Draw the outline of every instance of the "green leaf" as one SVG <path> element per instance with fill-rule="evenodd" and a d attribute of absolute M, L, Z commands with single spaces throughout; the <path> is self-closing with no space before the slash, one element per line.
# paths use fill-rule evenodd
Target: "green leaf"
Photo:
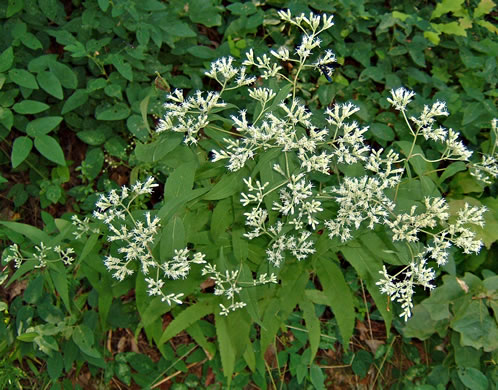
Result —
<path fill-rule="evenodd" d="M 61 114 L 64 114 L 73 110 L 79 107 L 84 104 L 88 101 L 88 92 L 84 89 L 78 89 L 67 99 L 62 108 Z"/>
<path fill-rule="evenodd" d="M 4 72 L 8 70 L 12 66 L 14 58 L 13 50 L 12 46 L 10 46 L 0 54 L 0 72 Z"/>
<path fill-rule="evenodd" d="M 11 69 L 8 73 L 11 80 L 16 84 L 23 87 L 31 89 L 39 89 L 39 88 L 34 75 L 24 69 Z"/>
<path fill-rule="evenodd" d="M 318 365 L 314 364 L 310 366 L 310 376 L 311 384 L 312 382 L 314 388 L 320 390 L 325 390 L 325 386 L 324 383 L 326 378 L 324 374 L 323 375 L 323 371 Z"/>
<path fill-rule="evenodd" d="M 15 139 L 12 148 L 11 159 L 12 167 L 15 168 L 21 164 L 25 160 L 29 154 L 33 146 L 32 140 L 28 137 L 24 136 L 20 136 Z"/>
<path fill-rule="evenodd" d="M 182 219 L 177 216 L 170 219 L 163 231 L 160 242 L 160 256 L 161 260 L 165 261 L 173 256 L 175 249 L 181 249 L 185 247 L 185 230 L 184 225 Z"/>
<path fill-rule="evenodd" d="M 35 137 L 34 142 L 35 147 L 43 156 L 49 160 L 54 162 L 60 165 L 65 165 L 64 154 L 60 146 L 56 140 L 52 137 L 47 135 L 42 135 Z"/>
<path fill-rule="evenodd" d="M 10 131 L 14 123 L 14 115 L 10 109 L 4 107 L 0 107 L 0 122 L 6 129 Z"/>
<path fill-rule="evenodd" d="M 457 12 L 461 10 L 463 10 L 462 5 L 464 2 L 464 0 L 443 0 L 437 4 L 435 10 L 432 12 L 431 19 L 437 18 L 443 15 L 444 14 L 451 12 Z"/>
<path fill-rule="evenodd" d="M 95 179 L 101 171 L 104 161 L 105 157 L 103 152 L 101 148 L 92 148 L 87 151 L 84 162 L 82 172 L 85 176 L 87 178 L 91 180 Z"/>
<path fill-rule="evenodd" d="M 194 56 L 203 59 L 211 59 L 215 57 L 217 55 L 215 50 L 205 46 L 193 46 L 189 48 L 188 47 L 187 51 Z"/>
<path fill-rule="evenodd" d="M 487 390 L 488 388 L 489 382 L 486 376 L 480 371 L 474 368 L 464 367 L 466 368 L 458 368 L 458 377 L 466 387 L 472 390 Z"/>
<path fill-rule="evenodd" d="M 320 280 L 325 294 L 329 300 L 329 304 L 336 318 L 343 341 L 344 346 L 348 345 L 353 332 L 355 315 L 352 293 L 350 288 L 345 280 L 341 270 L 334 261 L 326 256 L 322 256 L 317 259 L 316 267 L 318 276 Z"/>
<path fill-rule="evenodd" d="M 94 332 L 87 326 L 83 324 L 77 326 L 73 329 L 72 338 L 75 344 L 79 347 L 82 352 L 91 357 L 100 358 L 101 354 L 94 347 Z"/>
<path fill-rule="evenodd" d="M 371 253 L 367 251 L 362 247 L 357 247 L 348 246 L 340 248 L 342 253 L 350 264 L 354 267 L 356 271 L 366 284 L 367 288 L 383 318 L 386 324 L 386 330 L 389 332 L 392 320 L 392 312 L 388 310 L 388 304 L 387 297 L 381 294 L 378 287 L 375 283 L 379 280 L 379 272 L 382 268 L 382 262 L 375 256 Z"/>
<path fill-rule="evenodd" d="M 53 61 L 48 64 L 50 70 L 57 78 L 60 82 L 64 88 L 73 89 L 77 89 L 77 79 L 76 74 L 72 71 L 70 67 L 60 62 Z"/>
<path fill-rule="evenodd" d="M 461 171 L 463 171 L 467 169 L 466 165 L 463 161 L 459 161 L 457 162 L 452 163 L 447 167 L 446 167 L 444 171 L 440 177 L 439 178 L 439 183 L 441 183 L 448 178 L 451 177 L 457 173 Z"/>
<path fill-rule="evenodd" d="M 394 140 L 395 136 L 394 131 L 388 126 L 384 124 L 380 123 L 374 123 L 370 126 L 370 130 L 375 137 L 381 140 L 387 141 L 391 141 Z"/>
<path fill-rule="evenodd" d="M 368 352 L 364 350 L 360 349 L 355 355 L 352 364 L 352 371 L 362 379 L 366 376 L 371 365 L 373 361 L 372 355 Z"/>
<path fill-rule="evenodd" d="M 183 139 L 183 135 L 178 133 L 168 133 L 163 135 L 157 140 L 148 144 L 137 143 L 135 150 L 135 154 L 138 160 L 142 162 L 155 162 L 160 160 L 173 150 L 179 145 L 180 145 Z"/>
<path fill-rule="evenodd" d="M 87 144 L 90 145 L 94 146 L 98 146 L 104 144 L 106 140 L 106 135 L 100 130 L 96 129 L 94 130 L 88 130 L 80 131 L 76 133 L 77 137 Z"/>
<path fill-rule="evenodd" d="M 40 8 L 40 9 L 43 13 L 49 20 L 53 21 L 56 19 L 57 11 L 57 0 L 38 0 L 38 4 Z"/>
<path fill-rule="evenodd" d="M 227 378 L 228 386 L 230 386 L 233 373 L 235 368 L 236 352 L 233 345 L 231 340 L 230 335 L 233 330 L 228 326 L 228 320 L 226 316 L 222 316 L 216 312 L 215 317 L 216 334 L 220 353 L 224 376 Z"/>
<path fill-rule="evenodd" d="M 243 169 L 223 176 L 219 182 L 204 196 L 204 199 L 209 200 L 218 200 L 226 198 L 240 192 L 243 184 L 242 179 L 243 177 L 247 176 L 247 169 Z"/>
<path fill-rule="evenodd" d="M 102 11 L 105 12 L 106 12 L 109 6 L 110 5 L 109 0 L 98 0 L 98 4 Z"/>
<path fill-rule="evenodd" d="M 190 191 L 192 189 L 194 182 L 194 178 L 196 169 L 196 165 L 193 163 L 185 163 L 178 166 L 168 178 L 165 185 L 164 194 L 165 199 L 179 198 L 183 194 Z"/>
<path fill-rule="evenodd" d="M 481 0 L 477 7 L 474 10 L 474 12 L 473 17 L 476 19 L 489 14 L 493 9 L 496 5 L 493 0 Z"/>
<path fill-rule="evenodd" d="M 33 50 L 42 49 L 43 47 L 41 43 L 37 37 L 31 33 L 27 32 L 20 38 L 22 43 L 27 47 Z"/>
<path fill-rule="evenodd" d="M 26 128 L 26 133 L 32 137 L 36 137 L 47 134 L 58 126 L 62 122 L 63 117 L 57 116 L 49 116 L 47 117 L 39 118 L 29 122 Z"/>
<path fill-rule="evenodd" d="M 25 291 L 24 290 L 23 298 L 25 302 L 33 304 L 37 303 L 43 295 L 43 284 L 44 280 L 42 275 L 39 275 L 29 283 Z"/>
<path fill-rule="evenodd" d="M 188 15 L 192 22 L 202 24 L 208 27 L 220 26 L 222 23 L 222 18 L 220 14 L 221 10 L 214 6 L 212 2 L 203 0 L 191 0 L 189 3 L 189 10 Z"/>
<path fill-rule="evenodd" d="M 130 109 L 127 104 L 123 103 L 117 103 L 111 106 L 107 105 L 102 105 L 97 107 L 95 111 L 96 119 L 99 120 L 111 121 L 118 120 L 126 119 L 130 114 Z"/>
<path fill-rule="evenodd" d="M 47 359 L 47 371 L 49 375 L 50 378 L 54 381 L 56 381 L 61 375 L 63 370 L 64 362 L 61 354 L 59 353 L 55 353 Z"/>
<path fill-rule="evenodd" d="M 305 321 L 306 328 L 308 331 L 308 335 L 310 346 L 311 354 L 309 364 L 312 364 L 318 350 L 320 339 L 320 321 L 316 313 L 314 304 L 309 300 L 304 298 L 300 301 L 299 305 L 303 313 L 303 317 Z"/>
<path fill-rule="evenodd" d="M 5 226 L 10 229 L 26 237 L 34 244 L 38 244 L 41 242 L 49 242 L 50 238 L 48 234 L 37 228 L 33 226 L 21 223 L 13 222 L 1 221 L 0 219 L 0 224 Z"/>
<path fill-rule="evenodd" d="M 232 199 L 227 198 L 218 202 L 214 209 L 212 213 L 211 222 L 211 228 L 210 230 L 212 239 L 216 244 L 225 232 L 233 222 L 233 218 Z"/>
<path fill-rule="evenodd" d="M 17 103 L 12 107 L 15 112 L 19 114 L 36 114 L 46 110 L 50 108 L 50 106 L 44 103 L 38 101 L 30 100 L 25 100 L 18 103 Z"/>
<path fill-rule="evenodd" d="M 129 81 L 133 81 L 133 73 L 131 65 L 128 63 L 124 62 L 124 58 L 120 55 L 114 55 L 111 60 L 112 65 L 114 65 L 119 73 L 126 79 Z"/>
<path fill-rule="evenodd" d="M 37 74 L 37 80 L 39 85 L 44 91 L 58 99 L 63 99 L 63 92 L 61 84 L 57 77 L 51 73 L 47 71 L 42 71 Z"/>
<path fill-rule="evenodd" d="M 172 338 L 198 321 L 202 318 L 209 314 L 213 313 L 214 307 L 212 300 L 207 299 L 198 302 L 192 305 L 181 311 L 169 325 L 163 333 L 158 343 L 160 345 L 165 343 Z"/>
<path fill-rule="evenodd" d="M 22 10 L 24 5 L 24 0 L 8 0 L 8 4 L 6 12 L 6 17 L 9 18 L 13 15 Z"/>
<path fill-rule="evenodd" d="M 465 126 L 471 123 L 481 116 L 485 116 L 487 112 L 483 105 L 479 102 L 477 102 L 473 103 L 467 104 L 464 110 L 464 113 L 462 122 L 462 126 Z"/>
<path fill-rule="evenodd" d="M 144 141 L 148 139 L 149 135 L 149 130 L 147 126 L 145 126 L 145 124 L 141 116 L 135 114 L 128 117 L 127 122 L 127 127 L 130 132 L 136 137 L 140 140 Z"/>

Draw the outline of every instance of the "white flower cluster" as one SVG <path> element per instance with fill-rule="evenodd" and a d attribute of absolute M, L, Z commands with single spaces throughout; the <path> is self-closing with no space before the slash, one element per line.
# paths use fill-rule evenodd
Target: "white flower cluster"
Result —
<path fill-rule="evenodd" d="M 393 276 L 389 275 L 385 266 L 381 272 L 382 278 L 376 284 L 380 286 L 381 293 L 389 295 L 393 302 L 400 302 L 402 311 L 401 316 L 406 321 L 411 315 L 411 310 L 413 307 L 412 299 L 415 287 L 419 285 L 431 290 L 435 287 L 430 283 L 435 277 L 435 273 L 433 269 L 427 266 L 427 262 L 422 256 L 418 256 L 418 261 L 412 262 L 398 274 Z M 398 277 L 403 273 L 404 279 Z"/>
<path fill-rule="evenodd" d="M 210 92 L 203 96 L 202 91 L 197 91 L 195 95 L 185 99 L 183 95 L 183 91 L 177 89 L 166 98 L 170 101 L 164 104 L 166 112 L 163 118 L 161 118 L 155 131 L 159 133 L 167 130 L 184 133 L 186 136 L 184 142 L 188 144 L 195 144 L 197 141 L 198 132 L 210 124 L 209 115 L 214 109 L 227 106 L 220 98 L 220 93 Z"/>
<path fill-rule="evenodd" d="M 73 233 L 76 239 L 83 238 L 81 237 L 85 236 L 90 233 L 99 233 L 99 229 L 97 228 L 92 228 L 90 225 L 91 221 L 89 217 L 85 217 L 83 220 L 78 217 L 80 216 L 74 215 L 71 218 L 73 226 L 77 229 Z"/>
<path fill-rule="evenodd" d="M 238 270 L 232 271 L 227 270 L 224 274 L 218 271 L 216 265 L 207 264 L 202 271 L 202 275 L 206 275 L 213 279 L 215 284 L 214 294 L 218 296 L 223 296 L 229 300 L 230 304 L 227 306 L 221 303 L 219 305 L 221 309 L 220 314 L 226 316 L 231 312 L 246 306 L 244 302 L 236 299 L 242 290 L 244 284 L 248 284 L 239 281 L 240 272 Z M 277 283 L 277 277 L 273 274 L 269 275 L 265 274 L 260 274 L 258 279 L 254 279 L 252 283 L 249 283 L 249 286 L 255 286 L 273 283 Z"/>
<path fill-rule="evenodd" d="M 60 245 L 53 247 L 46 245 L 42 242 L 38 245 L 34 246 L 35 251 L 31 255 L 31 257 L 25 258 L 20 251 L 18 244 L 13 244 L 6 248 L 3 259 L 5 263 L 14 262 L 14 267 L 18 268 L 26 261 L 33 261 L 37 263 L 33 266 L 36 268 L 45 268 L 50 261 L 51 263 L 62 261 L 66 265 L 71 265 L 74 260 L 74 250 L 71 246 L 66 249 L 62 249 Z M 55 253 L 56 257 L 52 258 Z"/>
<path fill-rule="evenodd" d="M 189 259 L 189 249 L 175 250 L 175 254 L 172 259 L 161 262 L 157 261 L 152 252 L 152 248 L 160 228 L 159 218 L 151 216 L 150 212 L 144 212 L 144 221 L 135 219 L 130 208 L 132 204 L 140 195 L 151 194 L 154 188 L 158 186 L 150 176 L 145 182 L 138 181 L 130 188 L 123 186 L 120 192 L 112 190 L 106 195 L 101 195 L 96 205 L 97 209 L 94 212 L 94 217 L 104 222 L 109 232 L 107 238 L 109 242 L 119 242 L 119 247 L 116 252 L 122 256 L 118 257 L 109 255 L 104 258 L 104 264 L 117 280 L 122 281 L 126 277 L 134 273 L 134 267 L 138 264 L 145 278 L 148 294 L 152 296 L 161 296 L 162 302 L 181 304 L 182 293 L 178 294 L 165 294 L 162 290 L 165 284 L 164 278 L 175 279 L 187 277 L 192 264 L 205 264 L 203 253 L 196 253 Z M 73 222 L 79 225 L 80 221 Z"/>
<path fill-rule="evenodd" d="M 480 163 L 475 163 L 471 164 L 470 174 L 475 177 L 482 182 L 486 184 L 491 185 L 495 181 L 498 176 L 498 119 L 494 118 L 491 123 L 491 133 L 494 137 L 494 143 L 490 142 L 492 145 L 491 150 L 489 154 L 483 154 Z"/>
<path fill-rule="evenodd" d="M 239 87 L 252 84 L 256 79 L 254 76 L 250 77 L 247 76 L 245 67 L 238 68 L 233 66 L 234 59 L 231 57 L 223 57 L 213 62 L 209 71 L 205 72 L 205 75 L 216 80 L 223 88 L 225 90 L 232 89 L 234 88 L 226 88 L 229 81 L 238 76 L 235 81 L 236 87 Z"/>

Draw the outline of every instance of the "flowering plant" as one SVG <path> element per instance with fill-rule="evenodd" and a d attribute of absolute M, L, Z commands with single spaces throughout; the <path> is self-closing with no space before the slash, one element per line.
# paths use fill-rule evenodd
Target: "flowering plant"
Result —
<path fill-rule="evenodd" d="M 250 49 L 240 67 L 232 57 L 215 60 L 205 75 L 218 84 L 217 91 L 187 94 L 177 89 L 167 96 L 164 113 L 149 144 L 138 144 L 134 154 L 156 164 L 148 167 L 150 177 L 100 196 L 92 219 L 73 217 L 75 239 L 88 240 L 79 253 L 85 259 L 92 250 L 102 254 L 104 266 L 119 283 L 134 277 L 137 304 L 146 332 L 160 347 L 177 332 L 186 329 L 208 351 L 210 346 L 195 324 L 206 315 L 214 312 L 225 374 L 230 377 L 236 355 L 243 355 L 250 366 L 255 356 L 249 338 L 251 322 L 259 324 L 261 333 L 260 351 L 264 351 L 296 305 L 303 309 L 313 357 L 319 345 L 320 327 L 313 308 L 316 303 L 332 307 L 344 344 L 351 338 L 355 316 L 352 292 L 338 263 L 344 259 L 351 264 L 367 287 L 388 328 L 392 320 L 388 299 L 399 304 L 398 315 L 406 320 L 411 316 L 416 288 L 433 289 L 439 268 L 453 261 L 455 247 L 467 254 L 478 253 L 484 243 L 473 228 L 484 226 L 486 207 L 467 203 L 457 209 L 444 195 L 443 183 L 457 172 L 465 170 L 486 185 L 492 184 L 498 175 L 497 152 L 497 120 L 492 121 L 492 149 L 477 162 L 456 131 L 445 128 L 438 122 L 449 114 L 444 101 L 424 105 L 420 113 L 409 108 L 416 94 L 402 87 L 392 90 L 387 100 L 403 119 L 409 135 L 381 148 L 369 140 L 369 128 L 353 119 L 360 109 L 354 102 L 335 103 L 327 107 L 306 106 L 300 79 L 321 76 L 330 81 L 337 58 L 331 49 L 322 50 L 319 35 L 333 27 L 333 16 L 315 14 L 292 16 L 289 10 L 278 12 L 284 28 L 298 28 L 303 36 L 296 48 L 282 46 L 262 54 Z M 63 262 L 72 263 L 72 250 L 41 246 L 33 257 L 39 267 L 45 266 L 47 250 L 57 253 Z M 145 212 L 141 206 L 160 191 L 159 181 L 151 177 L 166 178 L 162 200 Z M 14 260 L 18 267 L 26 258 L 13 246 L 5 260 Z M 162 332 L 161 315 L 173 309 L 175 320 Z M 101 233 L 108 241 L 101 248 L 94 244 Z M 174 306 L 187 302 L 186 309 Z M 205 295 L 211 288 L 214 296 Z"/>

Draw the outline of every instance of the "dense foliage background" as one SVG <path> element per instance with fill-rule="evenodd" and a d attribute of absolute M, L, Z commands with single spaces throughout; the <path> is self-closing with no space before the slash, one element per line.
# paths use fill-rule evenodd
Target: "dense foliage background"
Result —
<path fill-rule="evenodd" d="M 333 14 L 335 26 L 323 36 L 322 48 L 332 48 L 339 60 L 331 82 L 317 73 L 304 75 L 300 86 L 311 110 L 350 100 L 361 107 L 356 119 L 370 124 L 369 143 L 381 147 L 406 135 L 406 125 L 392 111 L 386 99 L 389 90 L 403 85 L 417 92 L 416 108 L 437 99 L 446 101 L 450 115 L 443 125 L 460 130 L 467 146 L 479 154 L 496 141 L 489 134 L 491 120 L 498 117 L 496 84 L 498 51 L 495 2 L 489 0 L 397 1 L 303 0 L 299 1 L 143 0 L 8 0 L 0 3 L 0 72 L 1 206 L 0 236 L 2 247 L 14 243 L 29 252 L 41 241 L 56 246 L 71 235 L 70 216 L 91 214 L 99 194 L 154 174 L 164 184 L 188 154 L 179 145 L 183 137 L 155 138 L 154 129 L 167 93 L 177 87 L 192 91 L 217 87 L 203 75 L 212 60 L 229 55 L 241 62 L 250 47 L 259 55 L 272 45 L 294 44 L 299 35 L 278 29 L 278 9 L 289 9 L 295 14 L 312 12 Z M 351 294 L 353 334 L 350 343 L 344 341 L 344 328 L 311 283 L 303 279 L 312 306 L 291 295 L 294 285 L 283 286 L 278 320 L 252 326 L 242 314 L 237 322 L 247 329 L 248 339 L 227 339 L 215 323 L 225 321 L 197 305 L 195 314 L 153 303 L 130 281 L 116 284 L 101 263 L 98 235 L 76 245 L 78 261 L 72 269 L 57 265 L 42 271 L 2 264 L 3 285 L 0 291 L 0 388 L 223 388 L 231 381 L 233 388 L 294 388 L 491 389 L 498 385 L 497 303 L 498 213 L 495 184 L 485 187 L 455 163 L 445 168 L 446 181 L 439 188 L 450 200 L 488 206 L 487 227 L 479 232 L 485 246 L 477 257 L 454 253 L 437 290 L 429 298 L 422 292 L 413 318 L 406 324 L 393 315 L 391 324 L 377 309 L 366 285 L 375 285 L 342 259 L 337 259 Z M 227 228 L 199 210 L 184 226 L 222 237 Z M 196 181 L 219 177 L 225 170 L 220 164 L 196 174 Z M 214 209 L 217 220 L 225 220 L 224 205 Z M 378 251 L 374 244 L 364 255 L 374 261 Z M 169 196 L 171 204 L 183 207 L 186 201 Z M 252 356 L 243 349 L 247 340 L 255 348 Z M 163 216 L 175 219 L 175 209 L 163 210 Z M 149 204 L 159 206 L 163 200 L 152 195 Z M 236 226 L 231 233 L 240 239 L 241 227 Z M 287 272 L 301 272 L 294 263 Z"/>

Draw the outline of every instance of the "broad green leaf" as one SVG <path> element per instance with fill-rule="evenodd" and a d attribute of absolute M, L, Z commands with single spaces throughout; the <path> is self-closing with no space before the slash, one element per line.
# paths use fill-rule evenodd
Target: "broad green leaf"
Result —
<path fill-rule="evenodd" d="M 386 324 L 386 329 L 388 333 L 392 322 L 392 312 L 389 310 L 388 305 L 387 297 L 381 294 L 378 287 L 375 283 L 379 280 L 379 272 L 382 268 L 382 262 L 372 254 L 357 244 L 359 246 L 346 246 L 341 248 L 341 252 L 349 263 L 353 266 L 360 277 L 366 283 L 368 291 L 372 297 Z"/>
<path fill-rule="evenodd" d="M 55 381 L 61 376 L 63 369 L 64 362 L 61 354 L 59 353 L 55 353 L 47 359 L 47 371 L 51 380 Z"/>
<path fill-rule="evenodd" d="M 344 279 L 343 273 L 334 261 L 329 258 L 323 256 L 318 258 L 316 264 L 317 274 L 319 278 L 325 294 L 329 300 L 329 306 L 331 307 L 338 324 L 341 335 L 343 339 L 343 345 L 347 346 L 351 337 L 353 332 L 355 315 L 352 293 L 350 288 Z"/>
<path fill-rule="evenodd" d="M 160 160 L 173 150 L 179 145 L 180 145 L 183 139 L 183 135 L 178 133 L 170 133 L 162 135 L 158 140 L 148 144 L 144 144 L 137 142 L 135 149 L 135 154 L 138 160 L 144 162 L 155 162 Z"/>
<path fill-rule="evenodd" d="M 439 183 L 441 183 L 448 178 L 453 176 L 457 173 L 461 171 L 463 171 L 467 168 L 465 163 L 461 161 L 456 162 L 452 163 L 447 167 L 446 167 L 442 174 L 439 178 Z"/>
<path fill-rule="evenodd" d="M 474 368 L 467 367 L 463 368 L 459 367 L 457 371 L 458 373 L 458 377 L 467 388 L 473 390 L 487 390 L 489 383 L 488 378 L 480 371 Z"/>
<path fill-rule="evenodd" d="M 88 130 L 80 131 L 76 133 L 77 137 L 87 144 L 90 145 L 94 146 L 98 146 L 104 144 L 106 140 L 106 135 L 100 130 L 96 129 L 94 130 Z"/>
<path fill-rule="evenodd" d="M 34 142 L 35 147 L 43 156 L 49 160 L 54 162 L 60 165 L 65 165 L 64 154 L 60 146 L 56 140 L 52 137 L 47 135 L 42 135 L 35 137 Z"/>
<path fill-rule="evenodd" d="M 189 335 L 194 339 L 197 344 L 201 346 L 208 357 L 208 359 L 212 359 L 216 353 L 216 347 L 214 343 L 208 341 L 204 333 L 199 321 L 197 321 L 190 326 L 186 330 Z"/>
<path fill-rule="evenodd" d="M 59 99 L 63 99 L 64 96 L 61 84 L 57 77 L 51 73 L 47 71 L 42 71 L 37 74 L 37 80 L 39 85 L 44 91 L 53 96 Z"/>
<path fill-rule="evenodd" d="M 451 22 L 442 24 L 437 24 L 437 30 L 443 33 L 451 35 L 463 36 L 467 36 L 466 30 L 465 27 L 458 23 L 454 21 L 455 22 Z"/>
<path fill-rule="evenodd" d="M 464 0 L 443 0 L 437 4 L 435 10 L 432 12 L 431 19 L 437 18 L 447 13 L 452 12 L 457 12 L 461 10 L 462 10 L 462 5 L 464 2 Z"/>
<path fill-rule="evenodd" d="M 31 89 L 39 89 L 39 88 L 34 75 L 24 69 L 11 69 L 8 73 L 11 80 L 16 84 L 23 87 Z"/>
<path fill-rule="evenodd" d="M 11 158 L 12 167 L 15 168 L 21 164 L 25 160 L 29 154 L 33 146 L 32 140 L 29 137 L 23 136 L 15 138 L 12 149 Z"/>
<path fill-rule="evenodd" d="M 94 333 L 87 325 L 82 324 L 77 326 L 73 329 L 72 338 L 74 342 L 80 349 L 84 353 L 89 356 L 96 358 L 101 358 L 101 353 L 94 348 Z"/>
<path fill-rule="evenodd" d="M 4 107 L 0 107 L 0 122 L 6 129 L 10 131 L 14 123 L 14 115 L 10 109 Z"/>
<path fill-rule="evenodd" d="M 395 136 L 394 132 L 391 127 L 381 123 L 374 123 L 370 126 L 370 130 L 375 137 L 382 140 L 387 141 L 391 141 L 393 140 Z"/>
<path fill-rule="evenodd" d="M 87 178 L 91 180 L 95 179 L 101 171 L 105 158 L 104 153 L 101 148 L 92 148 L 87 151 L 84 161 L 84 169 L 81 170 Z"/>
<path fill-rule="evenodd" d="M 145 141 L 149 138 L 149 130 L 147 126 L 145 126 L 144 122 L 141 116 L 134 114 L 127 118 L 127 127 L 130 132 L 137 138 L 140 140 Z"/>
<path fill-rule="evenodd" d="M 221 179 L 204 197 L 204 199 L 209 200 L 218 200 L 226 198 L 240 192 L 242 188 L 243 184 L 242 178 L 247 176 L 247 169 L 241 169 L 241 170 L 224 175 Z"/>
<path fill-rule="evenodd" d="M 0 72 L 4 72 L 8 70 L 12 66 L 14 58 L 13 50 L 12 46 L 10 46 L 0 54 Z"/>
<path fill-rule="evenodd" d="M 189 3 L 189 9 L 188 16 L 192 22 L 202 24 L 208 27 L 220 26 L 222 23 L 222 18 L 220 14 L 221 9 L 213 5 L 213 3 L 209 1 L 201 0 L 191 0 Z"/>
<path fill-rule="evenodd" d="M 24 5 L 24 0 L 8 0 L 8 3 L 6 13 L 6 17 L 9 18 L 13 15 L 22 10 Z"/>
<path fill-rule="evenodd" d="M 224 375 L 227 380 L 228 386 L 230 386 L 233 373 L 235 368 L 236 352 L 234 347 L 230 336 L 233 331 L 230 327 L 226 316 L 222 316 L 216 312 L 215 315 L 215 321 L 216 333 L 220 354 L 223 370 Z"/>
<path fill-rule="evenodd" d="M 172 217 L 162 232 L 160 243 L 160 257 L 162 261 L 168 261 L 174 254 L 175 249 L 178 250 L 185 248 L 185 230 L 182 219 L 177 216 Z"/>
<path fill-rule="evenodd" d="M 490 13 L 496 5 L 494 1 L 492 0 L 481 0 L 478 5 L 474 10 L 473 17 L 476 19 L 486 15 Z"/>
<path fill-rule="evenodd" d="M 179 313 L 175 318 L 167 327 L 161 337 L 158 343 L 161 345 L 165 343 L 170 339 L 189 327 L 196 322 L 207 315 L 213 313 L 214 307 L 212 300 L 207 299 L 198 302 L 186 308 Z"/>
<path fill-rule="evenodd" d="M 129 81 L 133 81 L 133 73 L 132 68 L 130 64 L 126 62 L 124 62 L 124 58 L 120 55 L 114 55 L 111 60 L 112 65 L 114 65 L 118 71 L 123 77 Z"/>
<path fill-rule="evenodd" d="M 486 110 L 480 102 L 477 102 L 466 105 L 463 114 L 462 126 L 465 126 L 473 122 L 478 118 L 484 115 L 486 115 Z"/>
<path fill-rule="evenodd" d="M 18 103 L 17 103 L 12 107 L 15 112 L 19 114 L 36 114 L 46 110 L 49 109 L 50 106 L 44 103 L 38 101 L 30 100 L 24 100 Z"/>
<path fill-rule="evenodd" d="M 126 119 L 130 114 L 130 109 L 128 105 L 124 103 L 117 103 L 111 106 L 107 105 L 102 105 L 97 107 L 95 111 L 96 119 L 99 120 L 111 121 L 118 120 Z"/>
<path fill-rule="evenodd" d="M 214 242 L 216 243 L 229 227 L 233 222 L 233 216 L 232 201 L 229 197 L 218 202 L 215 207 L 212 214 L 211 221 L 211 236 Z"/>
<path fill-rule="evenodd" d="M 57 8 L 58 4 L 57 0 L 38 0 L 38 3 L 40 8 L 43 13 L 49 20 L 53 21 L 56 19 L 57 13 Z"/>
<path fill-rule="evenodd" d="M 194 56 L 203 59 L 211 59 L 215 57 L 217 55 L 215 50 L 205 46 L 193 46 L 189 48 L 188 47 L 187 51 Z"/>
<path fill-rule="evenodd" d="M 84 89 L 78 89 L 67 99 L 62 108 L 61 114 L 64 114 L 73 110 L 79 107 L 84 104 L 88 101 L 88 92 Z"/>
<path fill-rule="evenodd" d="M 308 331 L 308 335 L 310 346 L 311 354 L 309 364 L 312 364 L 318 350 L 320 339 L 320 321 L 315 311 L 315 305 L 309 300 L 304 298 L 299 302 L 299 306 L 303 312 L 303 317 L 305 321 L 306 328 Z"/>
<path fill-rule="evenodd" d="M 311 382 L 313 385 L 314 389 L 320 390 L 324 390 L 326 389 L 324 383 L 326 378 L 321 367 L 315 364 L 312 364 L 310 368 L 310 378 Z"/>
<path fill-rule="evenodd" d="M 60 82 L 64 88 L 73 89 L 77 89 L 77 79 L 76 75 L 70 67 L 60 62 L 53 61 L 49 63 L 49 67 L 50 71 L 55 75 Z"/>
<path fill-rule="evenodd" d="M 110 5 L 109 0 L 98 0 L 98 4 L 102 11 L 105 12 L 106 12 L 109 6 Z"/>
<path fill-rule="evenodd" d="M 29 32 L 25 32 L 20 39 L 23 44 L 27 47 L 33 50 L 42 49 L 43 47 L 40 41 L 36 36 Z"/>
<path fill-rule="evenodd" d="M 28 123 L 26 129 L 27 134 L 32 137 L 36 137 L 48 134 L 50 132 L 58 126 L 62 122 L 63 117 L 57 116 L 47 116 L 49 117 L 44 117 L 33 120 Z"/>
<path fill-rule="evenodd" d="M 193 163 L 185 163 L 178 166 L 168 178 L 165 185 L 164 194 L 165 199 L 177 198 L 184 194 L 188 192 L 192 189 L 194 182 L 194 177 L 196 169 L 196 165 Z"/>
<path fill-rule="evenodd" d="M 34 244 L 38 244 L 42 242 L 46 243 L 50 241 L 49 235 L 41 230 L 33 226 L 21 223 L 15 222 L 0 221 L 0 224 L 16 232 L 21 234 L 26 237 Z"/>
<path fill-rule="evenodd" d="M 40 299 L 44 293 L 43 289 L 43 285 L 44 279 L 42 275 L 38 275 L 35 279 L 31 280 L 23 294 L 23 298 L 25 302 L 32 304 L 36 304 Z"/>
<path fill-rule="evenodd" d="M 485 352 L 490 352 L 498 348 L 498 328 L 496 322 L 489 314 L 488 309 L 482 302 L 474 300 L 457 312 L 451 322 L 452 328 L 461 334 L 461 345 L 468 346 L 478 349 L 483 348 Z"/>

